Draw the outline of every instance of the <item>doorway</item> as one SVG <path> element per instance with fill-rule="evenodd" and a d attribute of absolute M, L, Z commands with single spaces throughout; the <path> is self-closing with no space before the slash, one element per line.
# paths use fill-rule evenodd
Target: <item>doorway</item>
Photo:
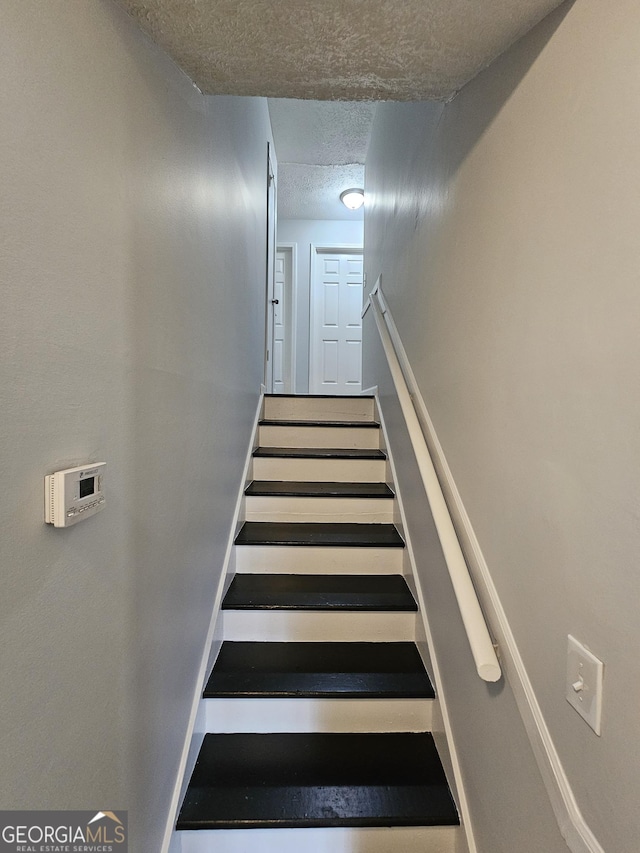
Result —
<path fill-rule="evenodd" d="M 362 247 L 350 245 L 332 246 L 317 246 L 311 245 L 310 335 L 309 368 L 309 393 L 314 394 L 349 395 L 361 393 L 362 361 L 362 334 L 363 262 Z"/>
<path fill-rule="evenodd" d="M 295 386 L 295 348 L 294 319 L 296 315 L 295 292 L 296 244 L 282 244 L 277 247 L 275 259 L 273 317 L 273 393 L 291 394 Z"/>

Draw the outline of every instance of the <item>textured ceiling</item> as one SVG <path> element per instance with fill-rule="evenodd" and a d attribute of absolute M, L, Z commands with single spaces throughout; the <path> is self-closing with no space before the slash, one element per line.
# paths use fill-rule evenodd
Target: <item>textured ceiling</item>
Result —
<path fill-rule="evenodd" d="M 269 99 L 269 110 L 279 163 L 302 163 L 322 165 L 345 165 L 353 163 L 364 164 L 376 105 L 370 102 L 340 102 L 281 99 Z"/>
<path fill-rule="evenodd" d="M 340 191 L 352 187 L 364 188 L 364 166 L 358 164 L 343 166 L 330 166 L 291 164 L 278 165 L 277 201 L 279 219 L 363 220 L 363 210 L 349 211 L 339 200 Z"/>
<path fill-rule="evenodd" d="M 363 219 L 363 210 L 349 212 L 339 200 L 340 192 L 349 187 L 364 187 L 364 165 L 376 104 L 369 102 L 339 102 L 281 99 L 269 99 L 269 109 L 278 163 L 278 216 L 282 219 Z"/>
<path fill-rule="evenodd" d="M 154 41 L 167 52 L 205 94 L 268 96 L 278 165 L 278 216 L 289 219 L 362 219 L 364 211 L 350 212 L 339 202 L 339 192 L 351 186 L 364 186 L 364 162 L 376 100 L 447 100 L 510 45 L 559 4 L 560 0 L 116 0 Z"/>
<path fill-rule="evenodd" d="M 337 100 L 383 99 L 412 100 L 447 99 L 556 6 L 560 0 L 117 0 L 152 38 L 169 53 L 204 93 Z"/>

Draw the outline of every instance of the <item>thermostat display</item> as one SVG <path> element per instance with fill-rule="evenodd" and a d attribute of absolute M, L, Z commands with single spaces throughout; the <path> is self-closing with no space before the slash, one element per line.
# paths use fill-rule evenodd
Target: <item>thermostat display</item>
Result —
<path fill-rule="evenodd" d="M 96 477 L 94 476 L 90 476 L 80 480 L 79 483 L 79 497 L 83 498 L 88 496 L 94 494 Z"/>
<path fill-rule="evenodd" d="M 60 471 L 45 477 L 45 522 L 52 524 L 56 527 L 67 527 L 95 514 L 105 507 L 104 485 L 103 487 L 105 463 L 94 463 Z"/>

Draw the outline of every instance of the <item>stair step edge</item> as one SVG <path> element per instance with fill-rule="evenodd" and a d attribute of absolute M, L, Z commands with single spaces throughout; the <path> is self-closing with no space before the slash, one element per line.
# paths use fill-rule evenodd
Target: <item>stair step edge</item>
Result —
<path fill-rule="evenodd" d="M 253 458 L 285 458 L 308 459 L 323 459 L 386 460 L 386 453 L 378 448 L 365 448 L 361 449 L 343 448 L 311 448 L 258 446 L 252 453 Z"/>
<path fill-rule="evenodd" d="M 280 419 L 269 418 L 267 419 L 262 419 L 258 422 L 258 426 L 279 427 L 323 428 L 370 429 L 380 429 L 380 423 L 375 421 L 342 421 L 338 420 L 334 421 L 330 421 L 314 420 L 310 419 L 306 420 Z"/>
<path fill-rule="evenodd" d="M 245 521 L 234 541 L 237 546 L 286 546 L 297 547 L 314 546 L 318 547 L 375 548 L 405 548 L 405 542 L 395 526 L 387 522 L 315 522 Z"/>
<path fill-rule="evenodd" d="M 375 399 L 374 395 L 362 395 L 364 394 L 348 395 L 306 394 L 278 394 L 268 393 L 263 396 L 270 399 L 315 399 L 350 400 L 373 400 Z"/>
<path fill-rule="evenodd" d="M 245 495 L 253 497 L 309 497 L 341 499 L 393 499 L 395 495 L 394 491 L 385 483 L 344 483 L 329 481 L 324 482 L 260 480 L 254 480 L 245 487 Z"/>

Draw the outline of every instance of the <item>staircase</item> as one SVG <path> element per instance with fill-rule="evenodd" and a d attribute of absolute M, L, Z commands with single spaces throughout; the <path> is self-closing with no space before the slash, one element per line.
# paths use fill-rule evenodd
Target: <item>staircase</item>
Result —
<path fill-rule="evenodd" d="M 253 480 L 246 489 L 246 519 L 236 538 L 236 573 L 221 606 L 224 642 L 204 692 L 207 732 L 177 822 L 182 853 L 383 853 L 453 853 L 460 841 L 458 816 L 430 731 L 434 693 L 415 644 L 417 606 L 403 575 L 406 566 L 404 542 L 394 523 L 394 498 L 372 397 L 267 396 L 253 460 Z"/>

